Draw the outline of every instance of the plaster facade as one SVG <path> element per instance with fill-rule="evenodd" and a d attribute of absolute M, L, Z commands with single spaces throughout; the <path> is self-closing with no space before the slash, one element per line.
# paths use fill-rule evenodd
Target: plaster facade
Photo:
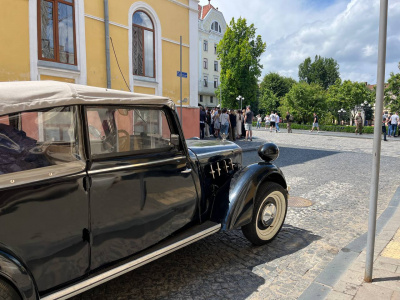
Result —
<path fill-rule="evenodd" d="M 199 6 L 198 34 L 199 42 L 198 54 L 199 64 L 198 84 L 199 88 L 199 94 L 198 98 L 199 104 L 209 107 L 215 107 L 220 103 L 219 99 L 219 95 L 216 95 L 216 89 L 219 85 L 220 81 L 220 63 L 216 53 L 216 48 L 218 44 L 223 37 L 226 30 L 227 25 L 222 12 L 215 8 L 210 4 L 203 6 Z"/>

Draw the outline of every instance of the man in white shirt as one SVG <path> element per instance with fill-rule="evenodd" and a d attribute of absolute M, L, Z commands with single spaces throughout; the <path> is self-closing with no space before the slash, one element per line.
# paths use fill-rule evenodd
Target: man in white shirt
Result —
<path fill-rule="evenodd" d="M 272 132 L 272 128 L 276 129 L 275 128 L 276 116 L 274 112 L 275 111 L 272 111 L 270 117 L 270 132 Z"/>
<path fill-rule="evenodd" d="M 398 112 L 395 112 L 394 116 L 393 114 L 391 118 L 391 122 L 393 137 L 397 136 L 396 135 L 397 127 L 398 126 L 399 118 Z"/>

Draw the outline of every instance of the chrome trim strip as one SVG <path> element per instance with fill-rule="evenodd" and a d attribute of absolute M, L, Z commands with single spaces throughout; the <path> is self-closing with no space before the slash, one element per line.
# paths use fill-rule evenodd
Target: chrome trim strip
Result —
<path fill-rule="evenodd" d="M 144 256 L 136 260 L 127 263 L 116 268 L 79 283 L 75 285 L 49 295 L 40 299 L 45 300 L 51 300 L 55 299 L 60 300 L 67 299 L 108 281 L 133 270 L 139 267 L 188 245 L 217 232 L 221 229 L 221 223 L 216 225 L 189 237 L 168 246 L 164 248 Z"/>
<path fill-rule="evenodd" d="M 186 156 L 179 156 L 181 157 L 177 157 L 169 159 L 159 160 L 143 163 L 134 164 L 123 166 L 108 168 L 97 170 L 92 170 L 88 171 L 88 174 L 91 175 L 108 172 L 111 171 L 117 171 L 135 168 L 150 166 L 160 164 L 162 164 L 174 161 L 182 160 L 186 160 Z"/>

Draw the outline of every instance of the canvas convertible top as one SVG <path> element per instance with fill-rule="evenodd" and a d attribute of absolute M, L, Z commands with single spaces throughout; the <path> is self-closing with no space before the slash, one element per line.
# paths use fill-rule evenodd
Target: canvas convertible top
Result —
<path fill-rule="evenodd" d="M 166 105 L 174 109 L 175 107 L 174 102 L 168 98 L 150 95 L 127 92 L 103 88 L 74 84 L 52 81 L 21 81 L 17 82 L 0 82 L 0 115 L 2 115 L 31 110 L 61 106 L 85 104 L 151 104 Z"/>

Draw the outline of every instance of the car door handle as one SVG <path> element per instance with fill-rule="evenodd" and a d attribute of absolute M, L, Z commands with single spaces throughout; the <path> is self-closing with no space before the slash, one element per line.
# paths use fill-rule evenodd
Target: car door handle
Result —
<path fill-rule="evenodd" d="M 185 174 L 193 172 L 192 171 L 192 169 L 187 168 L 186 170 L 182 171 L 180 172 L 184 174 Z"/>

